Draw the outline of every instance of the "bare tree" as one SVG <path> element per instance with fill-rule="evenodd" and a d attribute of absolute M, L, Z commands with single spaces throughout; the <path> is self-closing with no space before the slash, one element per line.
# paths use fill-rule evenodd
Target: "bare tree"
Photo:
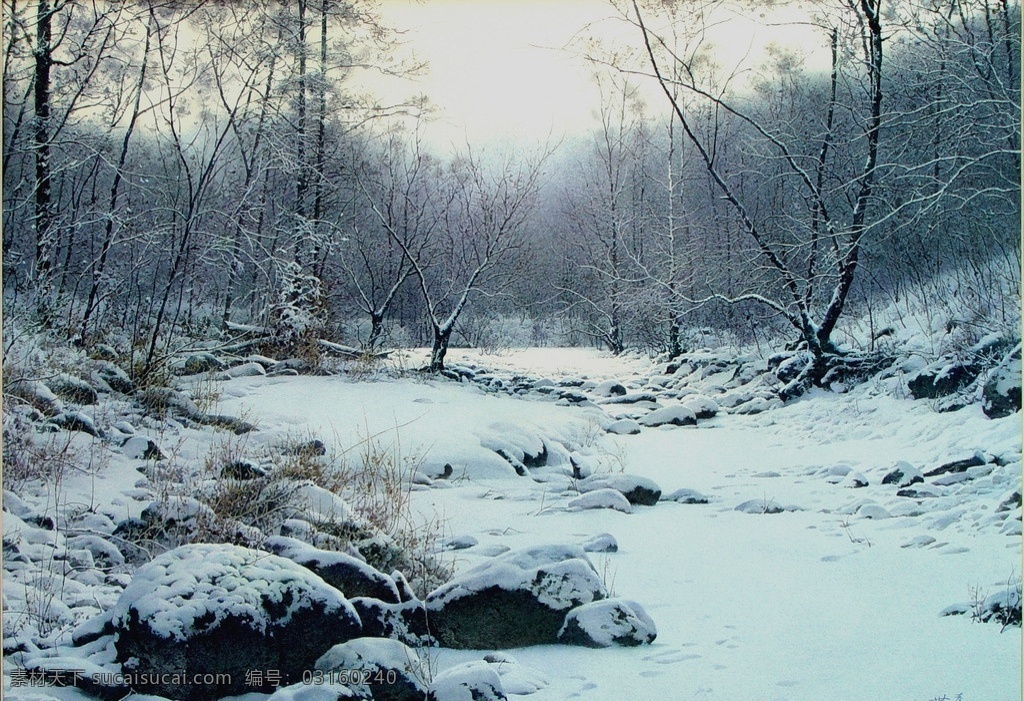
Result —
<path fill-rule="evenodd" d="M 406 228 L 396 226 L 396 218 L 386 212 L 386 206 L 374 201 L 370 204 L 381 224 L 407 260 L 422 296 L 433 338 L 429 370 L 441 372 L 455 325 L 474 295 L 495 295 L 509 285 L 516 273 L 515 258 L 526 243 L 526 227 L 548 151 L 527 162 L 516 162 L 508 155 L 495 166 L 488 166 L 470 150 L 444 170 L 433 168 L 422 177 L 440 177 L 435 195 L 425 198 L 420 205 L 426 212 L 415 211 L 408 213 L 423 224 Z"/>

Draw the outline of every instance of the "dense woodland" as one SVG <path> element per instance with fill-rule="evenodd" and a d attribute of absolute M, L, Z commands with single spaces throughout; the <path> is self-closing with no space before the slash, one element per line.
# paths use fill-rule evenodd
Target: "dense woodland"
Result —
<path fill-rule="evenodd" d="M 740 343 L 800 343 L 816 357 L 841 352 L 853 342 L 842 328 L 846 318 L 927 311 L 974 339 L 994 332 L 1019 339 L 1020 235 L 1020 12 L 1013 0 L 824 0 L 802 3 L 812 35 L 830 60 L 815 66 L 778 47 L 758 67 L 741 72 L 717 63 L 703 31 L 715 19 L 713 4 L 622 2 L 608 7 L 633 28 L 633 45 L 606 51 L 584 46 L 602 94 L 595 133 L 526 151 L 500 152 L 468 144 L 456 155 L 430 152 L 418 126 L 430 116 L 429 96 L 390 105 L 348 87 L 356 70 L 398 75 L 430 69 L 392 59 L 400 34 L 382 24 L 371 3 L 318 0 L 189 3 L 44 0 L 4 0 L 3 129 L 3 286 L 7 343 L 22 329 L 40 325 L 85 348 L 103 342 L 130 354 L 138 377 L 152 373 L 183 340 L 227 338 L 244 324 L 265 327 L 293 353 L 319 337 L 361 347 L 434 344 L 433 367 L 440 370 L 448 344 L 494 345 L 599 344 L 615 352 L 633 348 L 679 353 L 710 335 Z M 640 99 L 642 84 L 660 85 L 660 100 Z"/>

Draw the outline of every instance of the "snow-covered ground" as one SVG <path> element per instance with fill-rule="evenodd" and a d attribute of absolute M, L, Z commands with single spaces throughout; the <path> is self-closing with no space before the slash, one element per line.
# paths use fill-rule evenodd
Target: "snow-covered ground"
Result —
<path fill-rule="evenodd" d="M 815 390 L 802 399 L 758 414 L 721 413 L 694 426 L 645 428 L 634 436 L 606 433 L 613 419 L 638 413 L 632 405 L 568 401 L 542 391 L 568 378 L 583 380 L 592 400 L 601 380 L 618 379 L 632 395 L 644 393 L 660 367 L 639 356 L 614 357 L 587 349 L 532 349 L 489 356 L 452 350 L 448 363 L 486 365 L 502 383 L 524 373 L 537 390 L 519 397 L 482 390 L 479 383 L 443 381 L 416 376 L 240 377 L 216 383 L 218 413 L 243 417 L 261 429 L 244 438 L 250 448 L 311 435 L 354 457 L 368 437 L 396 451 L 424 476 L 412 494 L 412 508 L 426 528 L 437 529 L 442 553 L 461 572 L 510 549 L 553 543 L 583 544 L 607 533 L 619 544 L 617 552 L 593 552 L 590 558 L 613 594 L 641 603 L 658 627 L 653 645 L 597 649 L 547 645 L 509 651 L 523 666 L 503 681 L 510 697 L 546 701 L 559 699 L 904 700 L 1010 701 L 1021 698 L 1021 629 L 971 621 L 973 603 L 1020 583 L 1021 570 L 1020 506 L 996 510 L 1021 485 L 1021 417 L 988 420 L 977 405 L 938 414 L 927 401 L 903 400 L 893 387 L 867 383 L 844 395 Z M 96 470 L 68 475 L 58 488 L 28 490 L 23 499 L 33 509 L 54 501 L 87 503 L 93 512 L 135 517 L 153 496 L 131 460 L 115 454 Z M 569 507 L 580 492 L 571 465 L 585 472 L 632 475 L 656 481 L 664 494 L 659 504 L 622 509 Z M 882 483 L 895 466 L 923 472 L 981 452 L 981 466 L 927 480 L 932 497 L 897 496 L 898 485 Z M 180 458 L 200 460 L 221 439 L 210 429 L 169 429 L 156 437 Z M 67 609 L 76 620 L 112 607 L 125 582 L 72 582 L 88 602 Z M 438 672 L 486 653 L 431 649 L 428 666 Z M 518 460 L 546 449 L 546 466 L 531 467 L 523 477 L 498 450 Z M 670 499 L 680 489 L 698 491 L 709 503 L 695 504 Z M 28 597 L 5 592 L 5 601 L 28 608 Z M 964 603 L 969 614 L 942 616 L 944 610 Z M 74 689 L 47 689 L 49 695 L 73 699 Z M 89 438 L 73 434 L 80 451 L 89 451 Z M 413 353 L 398 361 L 410 368 L 420 361 Z M 433 480 L 447 465 L 452 465 L 451 478 Z"/>
<path fill-rule="evenodd" d="M 473 536 L 479 544 L 451 555 L 459 570 L 478 563 L 498 550 L 552 542 L 580 543 L 605 532 L 614 536 L 620 550 L 592 558 L 615 593 L 639 601 L 655 620 L 660 634 L 653 646 L 599 650 L 541 646 L 512 652 L 546 684 L 530 698 L 649 699 L 929 699 L 962 695 L 965 700 L 1020 699 L 1021 629 L 974 623 L 969 616 L 941 617 L 943 609 L 1003 589 L 1021 575 L 1021 539 L 992 516 L 1001 496 L 1019 483 L 1020 462 L 1013 462 L 944 496 L 913 502 L 881 480 L 899 460 L 923 470 L 979 452 L 1008 457 L 1020 454 L 1020 416 L 989 421 L 976 405 L 954 413 L 937 414 L 924 402 L 869 395 L 866 387 L 845 395 L 817 392 L 789 406 L 753 416 L 723 415 L 694 427 L 647 429 L 635 436 L 600 436 L 598 410 L 482 394 L 476 388 L 432 381 L 350 383 L 338 377 L 232 381 L 223 410 L 244 413 L 262 425 L 305 426 L 344 445 L 356 438 L 399 426 L 402 447 L 431 463 L 451 462 L 463 477 L 444 489 L 424 489 L 413 496 L 425 522 L 439 515 L 449 536 Z M 610 509 L 566 510 L 572 496 L 561 481 L 539 482 L 515 476 L 483 445 L 529 441 L 529 436 L 585 445 L 599 469 L 653 478 L 667 494 L 683 487 L 708 496 L 708 505 L 664 502 L 623 513 Z M 645 370 L 643 360 L 614 358 L 596 351 L 535 349 L 496 357 L 454 353 L 449 362 L 482 362 L 540 376 L 632 380 Z M 870 485 L 856 490 L 830 476 L 846 469 L 863 473 Z M 441 652 L 438 666 L 480 657 L 479 653 Z"/>

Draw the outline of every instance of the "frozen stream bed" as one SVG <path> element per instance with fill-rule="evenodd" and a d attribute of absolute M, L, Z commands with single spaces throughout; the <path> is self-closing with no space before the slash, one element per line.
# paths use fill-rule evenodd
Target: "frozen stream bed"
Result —
<path fill-rule="evenodd" d="M 511 651 L 532 674 L 520 687 L 532 699 L 837 699 L 954 699 L 994 701 L 1021 699 L 1021 628 L 973 622 L 970 615 L 940 616 L 950 605 L 970 604 L 1021 580 L 1021 537 L 1005 514 L 995 513 L 1003 496 L 1020 486 L 1020 417 L 989 421 L 976 406 L 940 415 L 925 402 L 896 399 L 861 388 L 843 396 L 819 391 L 788 406 L 750 416 L 721 414 L 696 426 L 647 428 L 637 435 L 612 436 L 601 429 L 610 419 L 601 408 L 493 395 L 463 383 L 409 380 L 353 382 L 340 378 L 239 378 L 224 385 L 220 410 L 257 422 L 266 441 L 282 433 L 308 431 L 344 450 L 367 436 L 396 436 L 395 446 L 433 475 L 446 463 L 454 466 L 453 478 L 413 493 L 413 506 L 425 523 L 443 523 L 441 536 L 471 547 L 444 552 L 460 571 L 508 549 L 543 543 L 582 543 L 607 532 L 618 542 L 618 552 L 592 554 L 591 559 L 615 594 L 640 602 L 658 625 L 658 639 L 650 646 L 601 650 L 548 646 Z M 572 482 L 550 467 L 521 478 L 494 451 L 495 445 L 527 446 L 540 440 L 551 446 L 552 459 L 574 452 L 599 472 L 620 472 L 654 479 L 666 496 L 681 489 L 697 490 L 708 504 L 661 503 L 624 513 L 611 509 L 571 510 Z M 493 365 L 530 366 L 533 376 L 572 374 L 628 382 L 639 369 L 587 351 L 547 357 L 537 350 L 530 355 L 488 360 Z M 934 487 L 935 496 L 916 499 L 896 495 L 896 485 L 881 482 L 900 460 L 923 471 L 981 452 L 990 464 L 967 480 Z M 433 662 L 439 670 L 483 653 L 440 650 Z"/>

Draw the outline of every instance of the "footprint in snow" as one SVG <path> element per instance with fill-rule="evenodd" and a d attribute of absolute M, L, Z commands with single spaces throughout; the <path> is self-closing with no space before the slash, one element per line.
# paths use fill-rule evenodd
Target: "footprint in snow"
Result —
<path fill-rule="evenodd" d="M 642 659 L 646 662 L 651 662 L 662 665 L 668 664 L 672 664 L 689 660 L 700 659 L 703 655 L 692 653 L 687 653 L 682 650 L 667 650 L 669 651 L 660 652 L 656 654 L 646 656 Z"/>

